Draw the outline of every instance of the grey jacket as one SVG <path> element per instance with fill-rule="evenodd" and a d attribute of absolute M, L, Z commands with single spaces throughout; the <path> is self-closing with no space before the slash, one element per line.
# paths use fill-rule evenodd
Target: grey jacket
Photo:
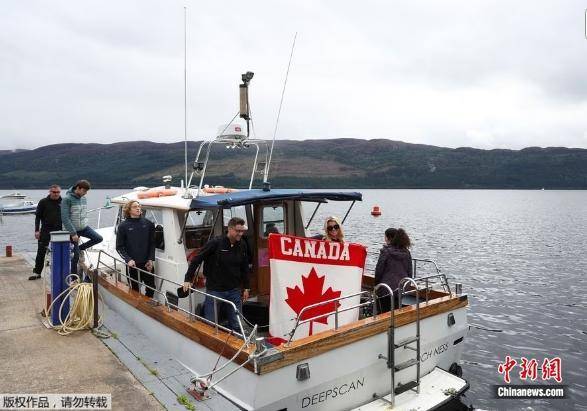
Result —
<path fill-rule="evenodd" d="M 402 278 L 411 277 L 412 273 L 412 261 L 410 252 L 406 249 L 401 249 L 391 245 L 386 245 L 381 249 L 375 272 L 375 284 L 384 283 L 390 286 L 392 290 L 397 289 Z"/>
<path fill-rule="evenodd" d="M 70 234 L 75 235 L 77 231 L 83 230 L 87 225 L 88 220 L 87 215 L 87 201 L 85 197 L 80 197 L 75 194 L 72 186 L 67 192 L 61 203 L 61 217 L 64 230 L 69 232 Z"/>

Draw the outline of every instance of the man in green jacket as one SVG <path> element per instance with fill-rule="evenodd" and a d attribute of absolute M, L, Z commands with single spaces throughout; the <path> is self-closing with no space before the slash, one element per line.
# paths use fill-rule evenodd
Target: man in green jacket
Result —
<path fill-rule="evenodd" d="M 90 188 L 90 183 L 86 180 L 79 180 L 75 185 L 68 190 L 61 204 L 61 217 L 64 230 L 69 232 L 74 246 L 74 252 L 71 264 L 71 274 L 77 274 L 77 267 L 80 256 L 80 252 L 97 244 L 103 241 L 103 237 L 87 225 L 87 201 L 85 196 Z M 85 237 L 89 239 L 80 246 L 79 241 L 80 237 Z M 82 261 L 84 260 L 82 255 Z"/>

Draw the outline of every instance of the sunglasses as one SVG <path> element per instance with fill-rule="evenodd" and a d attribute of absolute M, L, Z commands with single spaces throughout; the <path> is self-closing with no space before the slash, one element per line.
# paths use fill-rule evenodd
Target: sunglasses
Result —
<path fill-rule="evenodd" d="M 337 224 L 335 225 L 327 226 L 327 231 L 339 230 L 340 228 L 341 227 Z"/>
<path fill-rule="evenodd" d="M 60 194 L 60 191 L 50 191 L 51 194 Z"/>

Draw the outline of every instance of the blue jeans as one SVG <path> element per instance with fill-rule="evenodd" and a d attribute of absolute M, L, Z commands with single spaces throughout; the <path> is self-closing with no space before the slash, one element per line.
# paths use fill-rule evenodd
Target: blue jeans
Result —
<path fill-rule="evenodd" d="M 80 247 L 78 239 L 78 243 L 73 243 L 73 257 L 71 263 L 71 274 L 77 274 L 77 268 L 79 257 L 80 250 L 82 251 L 95 245 L 103 241 L 103 237 L 91 228 L 92 227 L 87 226 L 85 228 L 77 232 L 78 237 L 84 237 L 89 239 L 89 241 L 85 242 Z"/>
<path fill-rule="evenodd" d="M 240 333 L 241 332 L 237 318 L 236 313 L 231 306 L 221 301 L 217 301 L 218 317 L 220 319 L 222 313 L 225 313 L 228 319 L 229 324 L 229 328 Z M 218 291 L 206 290 L 206 293 L 233 302 L 238 310 L 241 311 L 242 304 L 241 299 L 241 289 L 234 289 L 227 291 Z M 204 317 L 210 321 L 215 322 L 214 309 L 214 299 L 207 296 L 204 302 Z"/>

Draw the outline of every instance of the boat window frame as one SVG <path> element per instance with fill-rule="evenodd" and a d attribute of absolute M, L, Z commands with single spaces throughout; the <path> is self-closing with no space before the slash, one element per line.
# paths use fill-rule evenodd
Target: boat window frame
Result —
<path fill-rule="evenodd" d="M 156 242 L 155 246 L 156 250 L 165 251 L 165 230 L 163 222 L 163 210 L 159 207 L 146 206 L 142 206 L 142 217 L 150 221 L 154 224 L 155 228 L 155 237 L 157 234 L 157 228 L 160 227 L 161 231 L 162 240 L 159 244 Z M 146 214 L 150 211 L 152 216 L 153 216 L 153 220 L 148 219 Z M 160 214 L 160 222 L 159 220 L 153 211 L 157 210 Z M 162 245 L 162 247 L 158 247 L 158 244 Z"/>
<path fill-rule="evenodd" d="M 197 212 L 195 213 L 201 212 L 212 211 L 209 209 L 190 209 L 185 211 L 185 215 L 181 224 L 180 232 L 177 241 L 178 244 L 184 244 L 185 232 L 190 212 Z M 221 207 L 218 207 L 212 210 L 214 215 L 211 226 L 209 226 L 211 230 L 209 235 L 207 241 L 213 236 L 215 227 L 216 227 L 218 216 L 222 209 Z"/>
<path fill-rule="evenodd" d="M 260 216 L 260 220 L 258 223 L 258 239 L 266 239 L 269 237 L 264 235 L 265 231 L 263 226 L 266 224 L 263 211 L 266 207 L 270 207 L 274 208 L 281 207 L 283 211 L 282 212 L 282 218 L 283 230 L 278 233 L 283 234 L 288 234 L 288 220 L 289 222 L 288 213 L 289 207 L 286 201 L 281 201 L 277 202 L 266 202 L 260 203 L 261 209 L 259 214 Z M 273 222 L 272 220 L 268 222 Z"/>

